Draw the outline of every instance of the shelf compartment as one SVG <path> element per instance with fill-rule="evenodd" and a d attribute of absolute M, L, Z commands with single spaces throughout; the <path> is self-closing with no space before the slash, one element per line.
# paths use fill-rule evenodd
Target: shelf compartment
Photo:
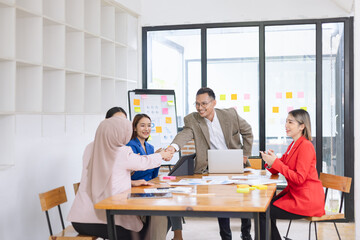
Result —
<path fill-rule="evenodd" d="M 13 115 L 0 115 L 0 131 L 2 136 L 0 139 L 0 168 L 10 167 L 14 165 L 15 149 L 15 116 Z"/>
<path fill-rule="evenodd" d="M 63 0 L 44 0 L 43 3 L 43 12 L 44 16 L 48 17 L 61 22 L 65 22 L 65 1 Z"/>
<path fill-rule="evenodd" d="M 14 5 L 15 4 L 15 0 L 0 0 L 0 2 L 6 4 L 10 5 Z"/>
<path fill-rule="evenodd" d="M 101 8 L 101 35 L 106 38 L 108 38 L 114 41 L 115 39 L 115 8 L 112 6 L 104 4 Z"/>
<path fill-rule="evenodd" d="M 0 58 L 9 58 L 14 59 L 15 57 L 15 8 L 5 6 L 1 4 L 0 5 L 0 33 L 1 31 L 0 38 Z"/>
<path fill-rule="evenodd" d="M 43 112 L 50 113 L 61 113 L 65 112 L 65 70 L 55 70 L 44 68 L 43 75 Z"/>
<path fill-rule="evenodd" d="M 127 49 L 123 47 L 116 47 L 115 50 L 115 76 L 118 78 L 127 78 Z"/>
<path fill-rule="evenodd" d="M 85 0 L 84 5 L 85 10 L 84 15 L 85 22 L 84 23 L 85 27 L 84 25 L 85 30 L 96 35 L 100 35 L 100 17 L 101 13 L 100 6 L 101 8 L 100 1 L 101 0 Z"/>
<path fill-rule="evenodd" d="M 65 6 L 66 8 L 66 23 L 77 28 L 82 29 L 84 28 L 84 0 L 75 0 L 77 1 L 71 0 L 66 0 Z"/>
<path fill-rule="evenodd" d="M 130 49 L 128 49 L 127 58 L 127 78 L 131 80 L 135 80 L 135 82 L 138 78 L 138 52 L 134 50 Z"/>
<path fill-rule="evenodd" d="M 126 46 L 127 44 L 127 13 L 121 10 L 116 10 L 115 15 L 115 41 Z"/>
<path fill-rule="evenodd" d="M 16 5 L 20 7 L 28 10 L 33 13 L 40 14 L 41 16 L 42 12 L 42 0 L 16 0 Z"/>
<path fill-rule="evenodd" d="M 56 24 L 53 22 L 44 19 L 43 34 L 43 61 L 45 65 L 56 66 L 54 67 L 64 68 L 65 64 L 65 26 Z"/>
<path fill-rule="evenodd" d="M 84 112 L 84 81 L 85 79 L 84 74 L 66 73 L 66 90 L 65 97 L 66 95 L 65 104 L 65 111 L 69 113 L 80 113 L 80 114 Z"/>
<path fill-rule="evenodd" d="M 82 71 L 84 70 L 84 32 L 72 31 L 68 27 L 66 34 L 66 68 Z"/>
<path fill-rule="evenodd" d="M 37 112 L 35 113 L 41 112 L 42 108 L 42 66 L 32 66 L 17 64 L 16 69 L 16 111 L 21 112 Z"/>
<path fill-rule="evenodd" d="M 110 42 L 102 41 L 101 50 L 101 69 L 102 75 L 114 76 L 115 72 L 115 46 L 114 44 Z"/>
<path fill-rule="evenodd" d="M 85 61 L 85 71 L 88 72 L 96 74 L 100 74 L 101 58 L 101 40 L 98 38 L 86 37 L 85 35 L 85 51 L 84 55 Z"/>
<path fill-rule="evenodd" d="M 115 106 L 116 106 L 115 95 L 115 80 L 113 79 L 104 79 L 104 77 L 101 81 L 101 104 L 102 112 L 105 113 L 111 108 Z"/>
<path fill-rule="evenodd" d="M 128 83 L 125 81 L 116 81 L 115 84 L 115 106 L 119 106 L 125 109 L 127 108 L 128 104 Z"/>
<path fill-rule="evenodd" d="M 86 113 L 100 113 L 101 111 L 101 81 L 100 77 L 86 76 L 85 77 L 85 87 L 84 105 L 84 109 Z"/>
<path fill-rule="evenodd" d="M 127 15 L 127 37 L 127 46 L 134 50 L 137 50 L 138 42 L 138 37 L 137 39 L 138 33 L 138 22 L 137 18 L 132 15 L 128 14 Z"/>
<path fill-rule="evenodd" d="M 35 16 L 19 10 L 17 10 L 16 13 L 16 55 L 17 59 L 31 62 L 41 64 L 42 62 L 42 43 L 43 45 L 42 36 L 43 36 L 42 31 L 42 17 Z"/>
<path fill-rule="evenodd" d="M 14 61 L 0 61 L 0 112 L 14 112 L 15 110 L 15 87 L 16 65 Z"/>

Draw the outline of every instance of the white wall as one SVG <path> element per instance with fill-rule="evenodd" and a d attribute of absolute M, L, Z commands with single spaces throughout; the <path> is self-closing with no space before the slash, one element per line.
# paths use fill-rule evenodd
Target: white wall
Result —
<path fill-rule="evenodd" d="M 114 0 L 118 2 L 119 2 L 119 3 L 135 13 L 140 13 L 141 11 L 141 1 L 139 0 Z"/>
<path fill-rule="evenodd" d="M 349 4 L 344 4 L 344 7 L 339 6 L 339 0 L 291 0 L 253 0 L 249 1 L 231 0 L 184 0 L 180 1 L 170 0 L 142 0 L 142 20 L 143 26 L 203 23 L 231 22 L 277 20 L 290 19 L 317 18 L 325 18 L 349 16 L 349 12 L 343 9 L 348 8 Z"/>
<path fill-rule="evenodd" d="M 360 166 L 360 151 L 358 146 L 360 146 L 360 124 L 359 126 L 360 118 L 360 110 L 359 106 L 360 102 L 360 70 L 359 66 L 360 62 L 360 44 L 359 46 L 360 40 L 360 0 L 355 0 L 355 13 L 354 20 L 355 18 L 354 29 L 354 64 L 355 68 L 354 90 L 354 130 L 355 144 L 354 142 L 355 148 L 355 165 L 354 169 L 356 169 L 355 174 L 355 182 L 354 180 L 355 188 L 355 224 L 356 239 L 360 239 L 360 180 L 360 176 L 359 172 Z"/>

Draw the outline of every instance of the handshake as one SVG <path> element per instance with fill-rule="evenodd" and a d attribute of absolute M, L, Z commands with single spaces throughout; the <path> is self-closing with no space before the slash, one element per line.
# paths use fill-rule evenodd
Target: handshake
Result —
<path fill-rule="evenodd" d="M 166 161 L 170 161 L 172 159 L 173 155 L 176 151 L 176 150 L 173 146 L 169 146 L 165 149 L 161 148 L 156 151 L 155 153 L 160 153 L 162 157 L 162 159 Z"/>

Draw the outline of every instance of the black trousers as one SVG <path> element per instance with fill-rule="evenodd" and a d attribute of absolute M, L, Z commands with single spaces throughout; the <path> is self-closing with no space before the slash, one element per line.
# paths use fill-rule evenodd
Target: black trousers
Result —
<path fill-rule="evenodd" d="M 299 219 L 307 217 L 308 216 L 299 215 L 288 212 L 284 210 L 273 205 L 274 202 L 280 198 L 284 196 L 284 195 L 280 196 L 277 196 L 273 197 L 273 198 L 270 205 L 270 210 L 271 230 L 271 240 L 280 240 L 282 239 L 280 234 L 276 225 L 276 219 Z M 266 217 L 265 213 L 260 213 L 260 240 L 265 240 Z"/>
<path fill-rule="evenodd" d="M 232 235 L 230 225 L 230 219 L 228 218 L 218 218 L 218 220 L 220 231 L 220 235 L 222 239 L 223 240 L 230 240 L 232 239 Z M 250 235 L 251 225 L 251 219 L 242 218 L 241 221 L 242 222 L 241 229 L 242 236 L 246 236 Z"/>
<path fill-rule="evenodd" d="M 108 235 L 107 226 L 106 224 L 81 223 L 72 222 L 72 224 L 75 230 L 80 234 L 95 236 L 101 238 L 105 239 L 109 239 Z M 145 224 L 143 228 L 139 233 L 133 232 L 122 227 L 116 225 L 116 230 L 117 238 L 123 240 L 144 239 L 145 237 L 146 232 L 147 228 L 147 224 L 146 226 Z"/>

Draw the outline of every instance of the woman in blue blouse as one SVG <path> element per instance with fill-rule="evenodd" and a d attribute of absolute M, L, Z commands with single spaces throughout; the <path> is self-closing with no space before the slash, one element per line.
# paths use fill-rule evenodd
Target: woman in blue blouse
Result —
<path fill-rule="evenodd" d="M 149 116 L 145 114 L 137 114 L 133 120 L 133 131 L 131 139 L 127 145 L 131 147 L 134 153 L 142 155 L 148 155 L 154 153 L 154 147 L 150 144 L 147 141 L 150 135 L 151 131 L 151 120 Z M 159 167 L 156 168 L 143 171 L 136 171 L 131 175 L 131 180 L 138 180 L 143 179 L 147 181 L 157 177 L 159 171 Z M 182 228 L 181 217 L 169 217 L 172 228 L 172 231 L 174 231 L 174 236 L 173 240 L 182 240 Z"/>

